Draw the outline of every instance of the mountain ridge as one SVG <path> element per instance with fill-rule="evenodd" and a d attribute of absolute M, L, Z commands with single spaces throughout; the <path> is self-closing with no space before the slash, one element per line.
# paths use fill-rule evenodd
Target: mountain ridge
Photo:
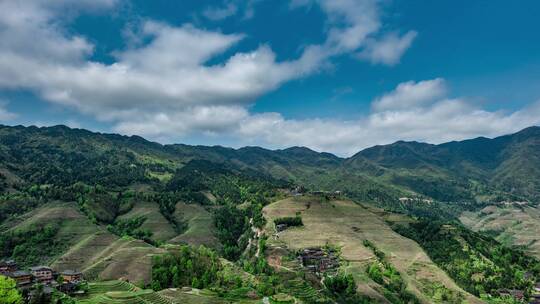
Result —
<path fill-rule="evenodd" d="M 325 152 L 318 152 L 305 147 L 293 147 L 273 150 L 255 146 L 242 147 L 237 149 L 228 147 L 178 144 L 162 144 L 144 139 L 144 137 L 94 132 L 83 129 L 73 129 L 66 126 L 40 127 L 9 126 L 1 125 L 0 130 L 0 166 L 23 179 L 36 179 L 28 174 L 38 158 L 45 164 L 49 173 L 38 170 L 34 175 L 58 176 L 57 172 L 64 172 L 64 183 L 74 182 L 87 171 L 93 176 L 95 181 L 106 179 L 106 170 L 126 170 L 125 179 L 143 182 L 149 174 L 172 174 L 191 160 L 200 159 L 218 163 L 224 163 L 246 170 L 253 170 L 314 189 L 333 190 L 343 190 L 357 198 L 365 198 L 369 188 L 381 188 L 395 196 L 411 194 L 429 197 L 441 201 L 531 200 L 536 202 L 540 197 L 540 127 L 535 126 L 524 129 L 518 132 L 489 139 L 484 137 L 444 143 L 438 145 L 413 141 L 400 141 L 387 145 L 379 145 L 364 149 L 350 157 L 344 158 Z M 102 167 L 88 166 L 97 161 Z M 362 188 L 362 194 L 354 195 L 358 188 Z M 47 176 L 41 178 L 38 182 L 47 182 Z"/>

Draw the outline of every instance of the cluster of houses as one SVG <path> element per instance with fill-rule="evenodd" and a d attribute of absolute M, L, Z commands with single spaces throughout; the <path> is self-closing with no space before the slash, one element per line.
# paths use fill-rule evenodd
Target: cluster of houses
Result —
<path fill-rule="evenodd" d="M 339 258 L 334 252 L 320 248 L 307 248 L 299 252 L 298 259 L 302 266 L 309 271 L 314 273 L 320 276 L 324 273 L 331 273 L 336 272 L 339 267 Z"/>
<path fill-rule="evenodd" d="M 502 297 L 510 297 L 515 299 L 519 301 L 524 301 L 525 299 L 525 293 L 523 290 L 503 288 L 497 290 L 498 295 Z M 540 304 L 540 282 L 536 282 L 536 283 L 532 291 L 533 293 L 530 299 L 529 304 Z M 533 274 L 526 272 L 524 278 L 527 280 L 534 279 Z"/>
<path fill-rule="evenodd" d="M 341 197 L 342 193 L 341 191 L 310 191 L 309 194 L 311 195 L 324 197 L 328 199 L 335 199 Z"/>
<path fill-rule="evenodd" d="M 418 203 L 420 202 L 425 204 L 429 204 L 433 203 L 433 200 L 424 198 L 417 198 L 405 197 L 401 197 L 397 199 L 399 200 L 398 201 L 403 204 Z"/>
<path fill-rule="evenodd" d="M 327 198 L 334 198 L 332 199 L 338 198 L 342 196 L 342 192 L 340 191 L 321 191 L 323 190 L 315 191 L 307 191 L 307 189 L 303 186 L 295 186 L 291 188 L 291 189 L 287 191 L 290 195 L 295 196 L 302 196 L 306 194 L 317 196 L 323 196 Z"/>
<path fill-rule="evenodd" d="M 75 292 L 80 284 L 84 282 L 84 279 L 82 273 L 74 270 L 66 270 L 58 272 L 47 266 L 36 266 L 26 269 L 20 269 L 14 260 L 4 260 L 0 262 L 0 275 L 6 276 L 15 280 L 18 289 L 25 291 L 31 291 L 37 283 L 42 285 L 46 288 L 43 289 L 45 293 L 52 293 L 53 289 L 54 288 L 66 293 L 71 293 Z M 58 280 L 61 276 L 62 280 Z"/>
<path fill-rule="evenodd" d="M 508 289 L 504 288 L 506 289 L 500 289 L 496 292 L 502 297 L 510 297 L 514 298 L 519 301 L 524 301 L 525 299 L 525 295 L 524 291 L 515 289 Z M 537 283 L 533 291 L 534 293 L 531 298 L 529 302 L 531 304 L 540 304 L 540 283 Z"/>
<path fill-rule="evenodd" d="M 495 204 L 502 205 L 509 207 L 511 206 L 524 207 L 529 205 L 529 202 L 525 201 L 500 201 L 502 202 L 498 202 Z"/>

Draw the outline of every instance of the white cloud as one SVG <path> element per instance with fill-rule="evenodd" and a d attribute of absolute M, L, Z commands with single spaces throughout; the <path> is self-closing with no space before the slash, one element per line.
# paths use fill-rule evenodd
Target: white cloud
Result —
<path fill-rule="evenodd" d="M 115 131 L 125 134 L 133 134 L 155 138 L 170 138 L 171 134 L 183 134 L 195 132 L 200 132 L 206 135 L 223 134 L 230 132 L 237 128 L 239 122 L 246 118 L 249 114 L 243 107 L 233 106 L 198 106 L 191 107 L 179 112 L 139 113 L 137 121 L 126 120 L 115 127 Z"/>
<path fill-rule="evenodd" d="M 221 21 L 234 16 L 240 16 L 242 20 L 247 20 L 253 18 L 255 14 L 255 5 L 262 0 L 224 0 L 220 6 L 209 6 L 202 12 L 202 16 L 212 21 Z"/>
<path fill-rule="evenodd" d="M 362 46 L 368 36 L 377 32 L 381 25 L 379 10 L 378 1 L 374 0 L 291 0 L 290 5 L 293 9 L 305 6 L 312 6 L 316 2 L 327 15 L 327 38 L 324 47 L 326 52 L 330 55 L 335 55 L 356 50 Z"/>
<path fill-rule="evenodd" d="M 211 20 L 217 21 L 222 20 L 235 15 L 238 11 L 238 6 L 236 3 L 232 2 L 227 2 L 221 7 L 209 7 L 204 10 L 202 14 L 207 18 Z"/>
<path fill-rule="evenodd" d="M 393 91 L 383 96 L 393 96 L 393 105 L 400 105 L 395 108 L 380 108 L 365 116 L 355 120 L 319 119 L 296 120 L 283 118 L 279 113 L 268 113 L 252 115 L 244 119 L 240 124 L 238 137 L 246 140 L 243 144 L 263 144 L 281 148 L 296 145 L 307 146 L 319 151 L 327 151 L 348 156 L 368 147 L 379 144 L 387 144 L 400 140 L 413 140 L 434 143 L 441 143 L 453 140 L 461 140 L 479 136 L 493 137 L 518 131 L 529 126 L 540 124 L 540 100 L 522 109 L 512 112 L 484 110 L 462 99 L 450 99 L 441 91 L 432 95 L 418 94 L 419 102 L 413 102 L 412 95 L 405 93 L 397 94 L 396 92 L 407 92 L 414 90 L 414 86 L 425 89 L 426 84 L 443 84 L 442 78 L 427 81 L 402 83 Z M 372 103 L 376 104 L 381 99 L 377 99 Z M 406 104 L 413 105 L 409 107 L 401 106 Z M 403 90 L 404 86 L 410 89 Z"/>
<path fill-rule="evenodd" d="M 381 25 L 379 14 L 379 9 L 377 1 L 373 0 L 321 0 L 318 2 L 329 17 L 328 21 L 329 25 L 327 44 L 336 52 L 347 52 L 355 50 L 362 46 L 368 36 L 377 32 Z"/>
<path fill-rule="evenodd" d="M 446 93 L 447 89 L 444 80 L 440 78 L 431 80 L 421 81 L 417 83 L 413 81 L 405 82 L 398 85 L 396 89 L 376 99 L 372 104 L 372 108 L 377 111 L 388 110 L 398 110 L 407 109 L 412 107 L 421 106 L 434 101 L 439 98 L 443 97 Z"/>
<path fill-rule="evenodd" d="M 391 66 L 399 63 L 401 57 L 410 46 L 417 35 L 417 31 L 410 31 L 400 37 L 397 33 L 394 32 L 387 34 L 379 40 L 372 39 L 367 41 L 365 49 L 361 51 L 358 55 L 359 58 L 368 60 L 375 64 L 383 64 Z"/>
<path fill-rule="evenodd" d="M 380 25 L 375 1 L 319 1 L 320 5 L 329 17 L 328 39 L 324 44 L 306 46 L 298 59 L 277 61 L 276 56 L 269 46 L 263 44 L 254 50 L 239 51 L 218 63 L 208 64 L 209 60 L 232 49 L 245 35 L 238 33 L 229 34 L 197 28 L 191 25 L 174 26 L 150 20 L 145 21 L 129 49 L 114 52 L 116 63 L 106 64 L 88 60 L 95 46 L 83 37 L 66 31 L 62 26 L 62 13 L 69 9 L 74 15 L 77 11 L 113 8 L 116 1 L 110 0 L 89 1 L 60 0 L 54 1 L 29 1 L 0 1 L 0 48 L 0 89 L 29 89 L 50 102 L 74 108 L 83 113 L 114 124 L 117 130 L 134 133 L 153 134 L 157 123 L 162 123 L 160 133 L 180 135 L 192 132 L 215 132 L 216 123 L 222 123 L 223 129 L 228 129 L 229 119 L 218 119 L 213 115 L 205 116 L 200 113 L 213 113 L 217 109 L 247 113 L 246 108 L 258 97 L 291 80 L 301 78 L 321 70 L 332 57 L 359 49 L 367 36 L 377 31 Z M 184 119 L 194 114 L 202 115 L 197 123 L 177 123 L 178 117 Z M 251 0 L 245 5 L 252 6 L 255 1 Z"/>
<path fill-rule="evenodd" d="M 141 37 L 153 39 L 148 45 L 141 47 L 129 50 L 118 55 L 119 62 L 128 66 L 133 69 L 148 71 L 168 71 L 173 72 L 186 67 L 196 67 L 204 63 L 214 56 L 219 54 L 228 49 L 244 37 L 240 34 L 224 34 L 217 32 L 211 32 L 198 29 L 189 24 L 184 25 L 181 27 L 172 27 L 166 24 L 151 21 L 147 21 L 143 26 Z"/>

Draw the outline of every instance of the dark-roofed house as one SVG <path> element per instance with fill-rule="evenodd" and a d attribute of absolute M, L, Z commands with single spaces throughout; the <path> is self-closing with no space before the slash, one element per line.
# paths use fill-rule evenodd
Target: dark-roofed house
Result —
<path fill-rule="evenodd" d="M 0 274 L 6 275 L 10 273 L 15 272 L 17 269 L 17 265 L 15 261 L 13 260 L 4 260 L 0 261 Z"/>
<path fill-rule="evenodd" d="M 75 282 L 79 282 L 83 280 L 83 276 L 81 272 L 76 271 L 72 270 L 64 270 L 66 271 L 62 271 L 60 274 L 65 282 L 71 283 Z"/>
<path fill-rule="evenodd" d="M 32 275 L 30 272 L 26 271 L 16 271 L 9 273 L 9 277 L 15 280 L 17 284 L 17 287 L 22 287 L 30 285 L 32 282 Z"/>
<path fill-rule="evenodd" d="M 522 301 L 524 298 L 524 293 L 522 290 L 510 289 L 499 289 L 498 291 L 499 295 L 504 297 L 505 296 L 512 297 L 520 301 Z"/>
<path fill-rule="evenodd" d="M 47 284 L 51 283 L 53 280 L 53 271 L 50 267 L 44 266 L 34 266 L 36 267 L 31 267 L 30 270 L 32 274 L 36 281 L 40 283 Z"/>

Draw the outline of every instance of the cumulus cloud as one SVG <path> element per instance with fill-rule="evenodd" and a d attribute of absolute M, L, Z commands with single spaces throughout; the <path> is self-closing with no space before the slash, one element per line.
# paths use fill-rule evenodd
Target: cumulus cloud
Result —
<path fill-rule="evenodd" d="M 417 83 L 413 81 L 405 82 L 398 85 L 395 90 L 385 94 L 375 100 L 372 104 L 372 108 L 377 111 L 390 110 L 401 110 L 424 105 L 428 103 L 432 102 L 446 94 L 446 86 L 444 80 L 440 78 L 431 80 L 421 81 Z"/>
<path fill-rule="evenodd" d="M 449 98 L 442 78 L 417 82 L 408 82 L 400 84 L 392 91 L 373 101 L 373 112 L 354 120 L 320 119 L 310 119 L 302 120 L 286 119 L 278 113 L 267 113 L 252 115 L 245 118 L 240 125 L 238 133 L 240 138 L 248 139 L 247 143 L 263 144 L 279 147 L 302 145 L 321 151 L 328 151 L 345 156 L 351 155 L 362 149 L 379 144 L 387 144 L 400 140 L 412 140 L 439 143 L 481 136 L 493 137 L 514 132 L 530 126 L 540 124 L 540 101 L 519 110 L 511 112 L 483 110 L 462 98 Z M 377 107 L 384 98 L 393 101 Z"/>
<path fill-rule="evenodd" d="M 172 134 L 183 134 L 196 132 L 200 132 L 206 135 L 224 134 L 235 131 L 238 126 L 238 123 L 249 116 L 248 112 L 245 108 L 237 106 L 195 106 L 176 112 L 140 113 L 137 120 L 127 120 L 118 124 L 115 128 L 115 131 L 125 134 L 134 134 L 156 138 L 168 138 Z"/>
<path fill-rule="evenodd" d="M 214 132 L 218 129 L 228 130 L 232 119 L 240 120 L 246 115 L 248 106 L 258 97 L 289 81 L 310 75 L 324 68 L 333 57 L 358 50 L 369 35 L 377 32 L 380 26 L 377 3 L 371 0 L 355 1 L 316 1 L 328 16 L 327 40 L 322 44 L 307 45 L 298 58 L 282 61 L 276 60 L 276 55 L 268 45 L 262 44 L 254 50 L 238 51 L 218 62 L 207 64 L 210 60 L 234 48 L 245 36 L 241 33 L 225 33 L 198 28 L 188 24 L 177 26 L 151 20 L 143 21 L 133 45 L 127 49 L 114 52 L 116 62 L 109 64 L 89 60 L 95 46 L 84 37 L 71 33 L 63 28 L 61 20 L 65 11 L 77 12 L 110 9 L 117 3 L 113 0 L 82 1 L 68 0 L 38 1 L 0 1 L 0 89 L 30 89 L 47 101 L 76 109 L 99 120 L 112 122 L 116 130 L 127 133 L 154 134 L 156 126 L 160 125 L 160 133 L 180 135 L 192 132 Z M 229 119 L 218 119 L 218 110 L 225 115 L 235 114 Z M 247 2 L 246 7 L 252 6 L 252 0 Z M 195 120 L 192 115 L 201 115 Z"/>
<path fill-rule="evenodd" d="M 383 64 L 391 66 L 399 63 L 400 59 L 405 52 L 412 44 L 417 35 L 417 31 L 410 31 L 401 36 L 394 32 L 385 35 L 379 40 L 371 39 L 367 41 L 365 49 L 361 51 L 358 55 L 359 58 L 368 60 L 375 64 Z"/>
<path fill-rule="evenodd" d="M 204 10 L 202 14 L 207 18 L 214 21 L 217 21 L 225 19 L 234 15 L 238 12 L 238 7 L 236 3 L 232 2 L 227 2 L 221 7 L 208 7 Z"/>
<path fill-rule="evenodd" d="M 378 1 L 374 0 L 291 0 L 291 7 L 296 8 L 318 4 L 328 17 L 327 20 L 327 38 L 324 47 L 325 51 L 333 55 L 356 50 L 362 47 L 369 35 L 375 34 L 381 27 L 380 15 Z"/>

